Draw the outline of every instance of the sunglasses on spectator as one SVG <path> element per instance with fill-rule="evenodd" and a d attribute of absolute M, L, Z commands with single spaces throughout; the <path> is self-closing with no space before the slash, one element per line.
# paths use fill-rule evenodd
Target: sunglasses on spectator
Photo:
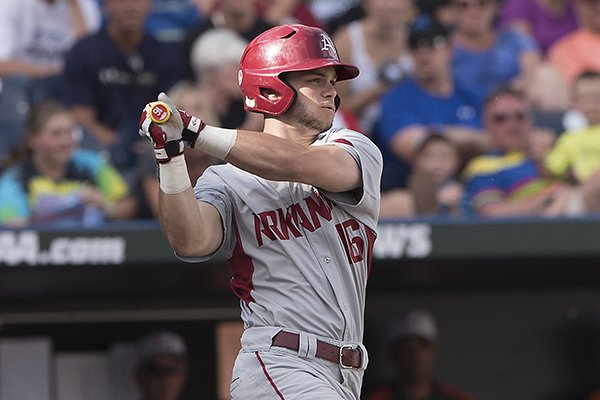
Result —
<path fill-rule="evenodd" d="M 158 376 L 171 376 L 179 374 L 184 371 L 184 365 L 180 364 L 167 365 L 155 364 L 150 363 L 144 366 L 143 370 L 147 375 Z"/>
<path fill-rule="evenodd" d="M 455 1 L 454 4 L 463 10 L 466 10 L 472 7 L 477 6 L 477 8 L 481 8 L 487 5 L 492 3 L 492 1 L 488 0 L 483 0 L 469 1 L 463 0 L 461 1 Z"/>
<path fill-rule="evenodd" d="M 514 113 L 500 113 L 494 114 L 490 116 L 490 121 L 495 124 L 502 124 L 512 119 L 518 122 L 522 122 L 526 120 L 529 116 L 526 112 L 516 112 Z"/>

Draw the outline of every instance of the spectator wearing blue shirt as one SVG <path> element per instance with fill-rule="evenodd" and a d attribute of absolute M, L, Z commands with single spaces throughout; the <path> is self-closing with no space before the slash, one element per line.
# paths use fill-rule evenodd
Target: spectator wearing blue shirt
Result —
<path fill-rule="evenodd" d="M 526 90 L 531 78 L 540 64 L 541 54 L 533 37 L 510 29 L 498 30 L 495 23 L 500 7 L 499 2 L 495 0 L 457 0 L 456 5 L 459 9 L 457 16 L 456 24 L 452 37 L 454 52 L 452 60 L 452 70 L 457 83 L 469 90 L 474 94 L 479 102 L 483 102 L 491 91 L 500 87 L 510 84 L 521 90 Z"/>
<path fill-rule="evenodd" d="M 176 46 L 162 43 L 149 35 L 145 28 L 146 19 L 151 7 L 151 0 L 105 0 L 104 4 L 107 20 L 103 28 L 97 33 L 86 37 L 76 43 L 66 56 L 65 73 L 65 101 L 70 105 L 77 120 L 87 133 L 83 144 L 101 150 L 106 150 L 110 155 L 112 163 L 120 169 L 125 169 L 125 175 L 129 178 L 138 157 L 138 117 L 145 104 L 155 98 L 156 93 L 167 90 L 181 79 L 183 70 L 180 54 Z"/>
<path fill-rule="evenodd" d="M 448 136 L 463 151 L 478 153 L 486 148 L 488 140 L 480 129 L 480 117 L 479 104 L 469 94 L 453 81 L 450 65 L 452 50 L 448 42 L 447 30 L 430 16 L 418 17 L 413 25 L 409 38 L 409 46 L 414 62 L 414 75 L 394 87 L 381 98 L 381 115 L 376 140 L 381 147 L 384 155 L 384 168 L 381 188 L 384 192 L 404 187 L 416 149 L 432 127 Z M 382 216 L 389 211 L 393 214 L 399 212 L 393 204 L 389 208 L 384 194 L 382 198 Z"/>

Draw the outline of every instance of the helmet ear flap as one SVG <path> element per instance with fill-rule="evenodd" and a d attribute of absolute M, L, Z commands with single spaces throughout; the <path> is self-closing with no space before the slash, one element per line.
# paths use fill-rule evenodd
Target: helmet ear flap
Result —
<path fill-rule="evenodd" d="M 250 111 L 260 112 L 269 115 L 278 115 L 282 114 L 289 108 L 296 98 L 296 91 L 288 85 L 284 80 L 277 76 L 256 76 L 249 77 L 242 89 L 244 96 L 244 100 L 245 108 Z"/>

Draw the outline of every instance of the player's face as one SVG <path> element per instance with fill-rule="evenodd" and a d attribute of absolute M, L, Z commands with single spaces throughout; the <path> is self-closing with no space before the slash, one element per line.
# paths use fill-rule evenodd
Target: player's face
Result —
<path fill-rule="evenodd" d="M 496 146 L 505 151 L 526 151 L 529 144 L 529 136 L 532 122 L 529 107 L 525 101 L 521 98 L 506 94 L 502 94 L 487 106 L 484 119 L 486 128 L 490 134 Z"/>
<path fill-rule="evenodd" d="M 313 131 L 322 132 L 331 128 L 336 111 L 335 100 L 337 93 L 334 87 L 337 79 L 337 75 L 333 67 L 325 67 L 314 70 L 295 72 L 291 72 L 286 75 L 287 82 L 295 89 L 297 94 L 295 101 L 286 113 L 284 117 L 290 124 L 308 129 Z"/>
<path fill-rule="evenodd" d="M 72 117 L 67 112 L 61 112 L 52 116 L 46 121 L 38 132 L 32 132 L 28 143 L 35 157 L 44 161 L 45 164 L 60 165 L 66 165 L 71 157 L 72 153 L 76 146 L 76 142 L 74 134 L 75 123 Z"/>

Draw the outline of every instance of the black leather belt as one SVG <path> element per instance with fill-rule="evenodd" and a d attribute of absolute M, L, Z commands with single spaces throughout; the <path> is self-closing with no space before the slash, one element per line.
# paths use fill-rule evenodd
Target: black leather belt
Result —
<path fill-rule="evenodd" d="M 340 347 L 323 341 L 317 340 L 317 348 L 315 356 L 322 359 L 338 364 L 343 368 L 358 368 L 361 366 L 362 356 L 360 348 L 354 348 L 348 345 L 345 345 Z M 299 334 L 285 331 L 281 331 L 273 337 L 272 345 L 298 351 L 299 347 Z"/>

